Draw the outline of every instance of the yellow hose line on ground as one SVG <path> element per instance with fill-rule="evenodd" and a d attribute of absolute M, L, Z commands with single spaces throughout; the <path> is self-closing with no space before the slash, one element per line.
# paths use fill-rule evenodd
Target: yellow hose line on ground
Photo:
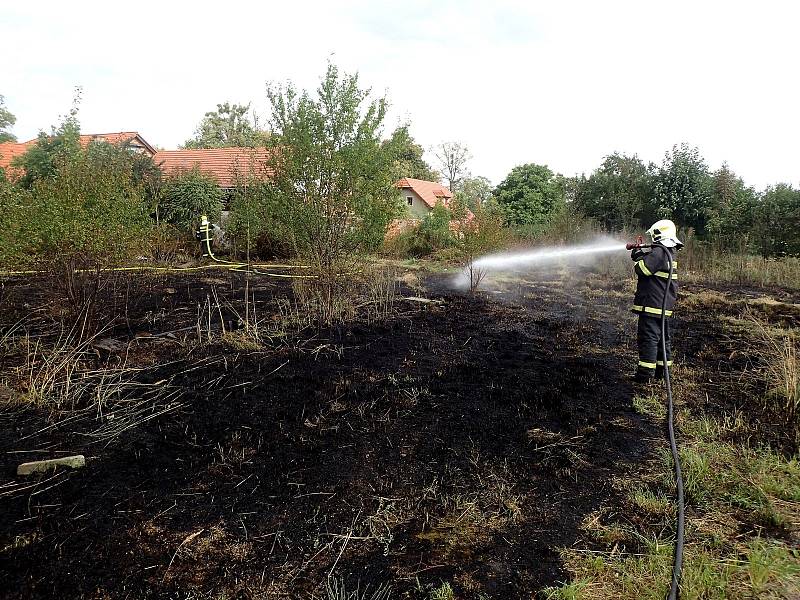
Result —
<path fill-rule="evenodd" d="M 211 264 L 187 267 L 161 267 L 144 265 L 140 266 L 116 267 L 101 270 L 103 271 L 122 272 L 148 271 L 155 272 L 187 272 L 218 268 L 279 278 L 315 278 L 315 275 L 296 275 L 273 273 L 255 270 L 256 266 L 265 269 L 283 268 L 306 269 L 311 268 L 306 265 L 272 264 L 250 264 L 244 263 L 224 262 L 214 259 L 218 261 Z M 41 270 L 18 270 L 16 271 L 0 271 L 0 277 L 31 275 L 40 274 L 46 272 Z M 84 273 L 95 272 L 91 269 L 77 269 L 75 273 Z"/>

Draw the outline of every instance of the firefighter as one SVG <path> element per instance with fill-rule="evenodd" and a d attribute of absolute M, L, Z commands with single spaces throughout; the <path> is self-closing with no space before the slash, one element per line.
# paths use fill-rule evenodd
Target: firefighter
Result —
<path fill-rule="evenodd" d="M 670 323 L 678 289 L 675 253 L 684 245 L 678 240 L 675 224 L 670 220 L 659 220 L 647 232 L 653 242 L 649 250 L 638 246 L 631 251 L 631 258 L 635 263 L 634 270 L 637 276 L 637 286 L 634 299 L 633 311 L 638 314 L 637 340 L 639 359 L 635 375 L 636 382 L 648 382 L 655 378 L 663 378 L 664 364 L 672 366 L 670 342 Z M 662 355 L 662 306 L 666 292 L 664 335 L 667 356 Z M 672 263 L 672 280 L 669 279 L 669 263 L 670 259 Z"/>
<path fill-rule="evenodd" d="M 196 233 L 196 239 L 198 240 L 203 257 L 208 257 L 213 258 L 212 246 L 214 238 L 214 230 L 206 215 L 202 215 L 199 228 Z"/>

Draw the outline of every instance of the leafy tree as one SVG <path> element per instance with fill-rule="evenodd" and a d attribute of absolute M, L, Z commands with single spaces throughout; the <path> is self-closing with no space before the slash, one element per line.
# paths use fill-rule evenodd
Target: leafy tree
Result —
<path fill-rule="evenodd" d="M 468 175 L 467 164 L 472 157 L 467 147 L 459 142 L 445 142 L 440 144 L 434 149 L 434 153 L 437 160 L 440 172 L 442 173 L 448 184 L 449 189 L 454 193 L 458 191 L 463 180 Z"/>
<path fill-rule="evenodd" d="M 454 195 L 471 210 L 475 212 L 478 207 L 486 203 L 492 196 L 493 188 L 490 181 L 485 177 L 479 176 L 465 178 L 461 185 L 459 191 Z"/>
<path fill-rule="evenodd" d="M 386 111 L 385 98 L 371 99 L 369 90 L 360 89 L 357 74 L 341 74 L 336 66 L 330 64 L 315 93 L 299 92 L 292 85 L 268 87 L 268 97 L 272 107 L 270 150 L 268 164 L 272 169 L 270 211 L 275 229 L 329 281 L 360 253 L 378 247 L 383 241 L 389 222 L 403 211 L 393 175 L 396 148 L 391 144 L 381 144 L 380 134 Z"/>
<path fill-rule="evenodd" d="M 408 126 L 404 125 L 396 129 L 391 139 L 383 142 L 384 146 L 393 145 L 396 153 L 393 178 L 398 179 L 406 177 L 423 180 L 439 182 L 442 176 L 430 166 L 423 158 L 424 151 L 423 147 L 416 143 L 408 131 Z"/>
<path fill-rule="evenodd" d="M 5 97 L 0 93 L 0 143 L 7 142 L 16 142 L 16 137 L 9 130 L 16 122 L 16 116 L 11 113 L 5 106 Z"/>
<path fill-rule="evenodd" d="M 194 230 L 201 215 L 206 214 L 212 222 L 219 222 L 222 208 L 222 192 L 215 178 L 201 171 L 196 165 L 192 170 L 178 172 L 164 181 L 161 191 L 161 201 L 160 206 L 161 216 L 168 222 L 188 231 Z"/>
<path fill-rule="evenodd" d="M 571 183 L 572 188 L 571 193 L 574 207 L 585 215 L 594 219 L 603 225 L 608 231 L 618 231 L 628 228 L 648 227 L 658 216 L 653 200 L 655 166 L 646 165 L 636 156 L 628 156 L 615 153 L 606 157 L 601 166 L 588 177 L 582 176 L 574 179 Z"/>
<path fill-rule="evenodd" d="M 269 183 L 254 173 L 238 173 L 236 179 L 236 186 L 231 198 L 229 218 L 225 230 L 226 239 L 231 241 L 235 252 L 244 252 L 248 259 L 257 242 L 259 246 L 271 245 L 265 237 L 270 233 L 268 208 L 270 195 Z"/>
<path fill-rule="evenodd" d="M 715 239 L 722 242 L 730 242 L 747 243 L 747 237 L 753 226 L 753 213 L 756 201 L 756 193 L 754 189 L 746 186 L 743 181 L 729 167 L 727 163 L 723 163 L 722 167 L 713 174 L 712 189 L 712 199 L 707 214 L 707 232 Z"/>
<path fill-rule="evenodd" d="M 258 130 L 257 121 L 250 122 L 248 115 L 251 106 L 225 103 L 216 105 L 218 110 L 207 112 L 195 131 L 195 136 L 185 142 L 184 148 L 254 147 L 263 143 L 265 139 L 265 133 Z"/>
<path fill-rule="evenodd" d="M 664 160 L 656 178 L 655 192 L 661 215 L 675 220 L 679 225 L 692 228 L 701 236 L 706 233 L 706 223 L 711 204 L 713 183 L 704 160 L 697 149 L 684 143 L 679 146 L 674 146 L 671 152 L 666 153 Z"/>
<path fill-rule="evenodd" d="M 800 195 L 800 191 L 787 184 L 779 184 L 766 189 L 755 209 L 755 220 L 754 233 L 762 256 L 766 257 L 787 256 L 800 256 Z"/>
<path fill-rule="evenodd" d="M 546 224 L 564 206 L 564 184 L 562 178 L 555 175 L 547 166 L 530 163 L 514 167 L 507 177 L 494 189 L 494 195 L 508 224 L 539 227 Z"/>
<path fill-rule="evenodd" d="M 37 181 L 55 178 L 58 171 L 58 165 L 67 161 L 76 156 L 80 150 L 80 125 L 77 117 L 79 99 L 79 95 L 74 102 L 73 106 L 68 115 L 57 128 L 52 126 L 50 135 L 42 131 L 38 134 L 36 143 L 23 154 L 12 161 L 12 166 L 22 169 L 24 173 L 19 182 L 23 187 L 30 188 Z"/>

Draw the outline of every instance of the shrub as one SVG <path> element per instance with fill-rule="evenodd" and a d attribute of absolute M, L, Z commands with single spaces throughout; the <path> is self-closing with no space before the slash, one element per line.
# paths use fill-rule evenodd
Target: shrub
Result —
<path fill-rule="evenodd" d="M 418 249 L 427 254 L 457 245 L 457 239 L 450 226 L 453 216 L 450 210 L 441 202 L 437 202 L 436 206 L 427 214 L 416 229 L 416 234 Z"/>
<path fill-rule="evenodd" d="M 164 181 L 161 191 L 160 212 L 164 220 L 177 226 L 185 231 L 193 231 L 201 215 L 207 215 L 212 222 L 219 222 L 222 209 L 222 192 L 216 180 L 211 176 L 202 172 L 196 165 L 192 170 L 178 172 Z"/>
<path fill-rule="evenodd" d="M 87 324 L 93 320 L 96 294 L 102 285 L 102 271 L 135 255 L 145 247 L 150 222 L 141 184 L 133 179 L 131 154 L 123 149 L 103 143 L 95 144 L 74 154 L 60 157 L 52 176 L 35 180 L 30 190 L 2 188 L 3 213 L 11 216 L 4 228 L 3 261 L 17 267 L 32 266 L 46 270 L 53 275 L 55 287 L 62 292 L 75 316 L 81 315 Z"/>

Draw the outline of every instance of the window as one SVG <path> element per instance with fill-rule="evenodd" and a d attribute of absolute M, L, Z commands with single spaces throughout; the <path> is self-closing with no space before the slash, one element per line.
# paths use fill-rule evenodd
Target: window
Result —
<path fill-rule="evenodd" d="M 407 203 L 410 207 L 413 203 L 413 197 L 407 197 Z"/>

